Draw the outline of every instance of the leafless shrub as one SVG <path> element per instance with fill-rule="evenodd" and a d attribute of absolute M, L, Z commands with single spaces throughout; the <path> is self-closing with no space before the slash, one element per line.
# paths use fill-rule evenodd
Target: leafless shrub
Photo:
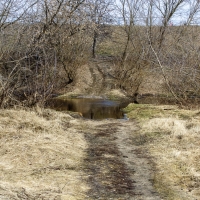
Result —
<path fill-rule="evenodd" d="M 62 86 L 73 82 L 77 67 L 81 65 L 87 57 L 88 48 L 87 43 L 88 37 L 86 33 L 87 21 L 81 21 L 84 13 L 80 8 L 85 1 L 75 1 L 73 2 L 64 0 L 62 1 L 46 1 L 42 2 L 38 1 L 34 4 L 32 4 L 31 10 L 21 14 L 17 21 L 13 21 L 7 26 L 5 25 L 1 27 L 5 28 L 0 32 L 1 42 L 0 46 L 1 50 L 0 58 L 1 72 L 2 77 L 1 82 L 1 107 L 5 107 L 7 104 L 10 105 L 17 102 L 23 105 L 32 106 L 39 103 L 39 104 L 43 105 L 47 99 L 51 97 L 52 93 L 58 90 Z M 3 11 L 1 15 L 3 17 Z M 7 23 L 5 19 L 5 24 Z"/>

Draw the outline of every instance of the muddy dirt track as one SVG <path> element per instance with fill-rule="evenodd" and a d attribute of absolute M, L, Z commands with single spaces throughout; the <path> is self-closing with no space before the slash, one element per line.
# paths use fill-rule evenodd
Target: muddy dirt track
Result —
<path fill-rule="evenodd" d="M 86 175 L 86 179 L 91 189 L 89 191 L 87 195 L 88 199 L 98 199 L 105 200 L 109 199 L 124 200 L 159 200 L 161 199 L 154 189 L 152 182 L 153 172 L 149 157 L 140 148 L 140 146 L 135 145 L 134 138 L 134 132 L 138 129 L 134 121 L 114 120 L 106 120 L 102 121 L 89 121 L 90 133 L 85 132 L 85 137 L 89 145 L 87 152 L 87 157 L 85 161 L 84 171 Z"/>

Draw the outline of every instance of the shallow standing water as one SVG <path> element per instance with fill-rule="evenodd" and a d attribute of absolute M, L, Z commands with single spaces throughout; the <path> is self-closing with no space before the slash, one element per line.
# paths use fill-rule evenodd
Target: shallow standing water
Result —
<path fill-rule="evenodd" d="M 101 99 L 81 98 L 79 99 L 56 99 L 52 100 L 52 105 L 51 107 L 59 111 L 68 111 L 79 112 L 84 118 L 93 119 L 108 119 L 106 118 L 122 119 L 124 116 L 124 112 L 123 114 L 122 108 L 126 107 L 128 104 L 128 102 L 113 101 L 111 100 Z"/>

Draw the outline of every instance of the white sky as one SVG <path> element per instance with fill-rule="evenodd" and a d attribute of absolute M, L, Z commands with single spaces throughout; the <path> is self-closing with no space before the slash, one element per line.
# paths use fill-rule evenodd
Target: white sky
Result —
<path fill-rule="evenodd" d="M 187 22 L 188 17 L 190 12 L 190 9 L 192 5 L 198 1 L 196 0 L 189 0 L 191 1 L 186 1 L 183 3 L 181 5 L 177 11 L 172 18 L 171 17 L 170 23 L 174 25 L 181 25 Z M 199 13 L 195 15 L 194 20 L 190 23 L 195 24 L 200 24 L 200 10 L 199 8 Z M 156 14 L 155 12 L 154 22 L 155 24 L 159 24 L 159 21 L 162 21 L 162 17 L 157 10 L 158 13 Z M 139 24 L 143 24 L 145 23 L 141 21 L 145 21 L 145 14 L 139 14 L 141 15 L 136 17 L 136 18 Z M 117 23 L 121 22 L 120 21 L 120 16 L 119 14 L 116 14 L 116 17 L 118 21 Z M 128 0 L 131 2 L 138 2 L 138 0 Z M 120 0 L 116 0 L 116 3 L 120 5 Z M 143 11 L 145 9 L 142 9 L 142 13 Z M 143 5 L 145 6 L 144 3 Z M 118 15 L 118 18 L 117 16 Z"/>

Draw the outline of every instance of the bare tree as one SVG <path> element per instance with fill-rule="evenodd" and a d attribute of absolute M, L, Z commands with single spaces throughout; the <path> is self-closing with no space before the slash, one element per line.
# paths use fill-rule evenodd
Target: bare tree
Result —
<path fill-rule="evenodd" d="M 1 74 L 0 85 L 0 106 L 2 107 L 6 104 L 8 104 L 9 99 L 16 101 L 16 100 L 12 95 L 18 84 L 18 82 L 15 82 L 15 78 L 20 70 L 20 63 L 25 57 L 24 55 L 19 57 L 14 56 L 18 54 L 19 56 L 19 49 L 16 47 L 19 42 L 21 42 L 21 36 L 23 29 L 20 23 L 30 10 L 38 1 L 33 1 L 19 2 L 16 0 L 2 0 L 0 3 L 0 51 L 1 49 L 0 58 L 0 70 Z M 14 54 L 15 51 L 15 55 Z"/>
<path fill-rule="evenodd" d="M 142 0 L 120 0 L 117 4 L 118 9 L 119 13 L 118 15 L 122 16 L 123 21 L 123 25 L 120 26 L 121 30 L 120 31 L 121 35 L 119 36 L 124 43 L 120 45 L 122 50 L 120 55 L 118 55 L 117 60 L 115 73 L 117 84 L 120 88 L 126 91 L 128 96 L 132 97 L 134 101 L 136 101 L 138 92 L 139 92 L 139 88 L 142 82 L 144 77 L 145 69 L 148 64 L 146 61 L 146 53 L 143 47 L 143 39 L 141 35 L 143 28 L 138 26 L 138 19 L 141 14 L 144 1 Z"/>
<path fill-rule="evenodd" d="M 191 26 L 192 22 L 194 24 L 199 12 L 199 1 L 191 0 L 171 0 L 167 1 L 163 0 L 151 0 L 147 1 L 137 0 L 120 0 L 117 4 L 119 14 L 123 19 L 123 25 L 120 26 L 121 30 L 120 32 L 122 40 L 120 46 L 123 51 L 121 51 L 121 56 L 117 55 L 120 60 L 116 66 L 116 78 L 118 86 L 126 91 L 129 95 L 134 97 L 138 92 L 140 85 L 145 79 L 146 76 L 151 76 L 151 73 L 163 76 L 164 83 L 163 87 L 167 89 L 176 100 L 180 102 L 184 100 L 189 93 L 197 94 L 199 83 L 199 70 L 197 66 L 199 58 L 198 43 L 199 45 L 198 26 Z M 182 21 L 180 21 L 180 16 L 182 16 Z M 174 20 L 175 26 L 172 25 Z"/>
<path fill-rule="evenodd" d="M 198 60 L 198 53 L 194 44 L 198 43 L 199 39 L 194 30 L 198 31 L 198 28 L 190 25 L 199 11 L 199 1 L 186 1 L 182 0 L 170 1 L 164 1 L 158 0 L 156 1 L 149 1 L 149 6 L 148 19 L 151 23 L 148 24 L 147 35 L 150 47 L 153 53 L 149 58 L 156 68 L 157 66 L 160 70 L 168 90 L 169 90 L 173 97 L 179 102 L 184 102 L 189 91 L 193 91 L 192 94 L 197 93 L 197 87 L 199 81 L 198 72 L 196 61 Z M 184 16 L 185 22 L 181 25 L 176 26 L 172 26 L 170 21 L 176 18 L 177 14 L 181 14 L 179 13 L 182 12 L 181 16 Z M 155 10 L 156 14 L 161 17 L 159 29 L 156 29 L 155 24 L 152 23 L 153 19 L 153 10 Z M 185 6 L 186 10 L 183 10 L 183 6 Z M 188 61 L 190 59 L 190 63 L 188 66 Z M 191 61 L 192 60 L 195 62 L 191 63 Z"/>
<path fill-rule="evenodd" d="M 145 78 L 153 72 L 157 75 L 162 75 L 164 82 L 164 87 L 179 101 L 183 99 L 187 99 L 190 94 L 200 95 L 199 43 L 200 43 L 199 31 L 199 27 L 194 25 L 197 21 L 200 9 L 200 2 L 193 0 L 150 0 L 146 1 L 142 0 L 119 0 L 116 6 L 115 14 L 122 17 L 123 23 L 118 26 L 114 23 L 110 26 L 112 16 L 113 6 L 112 1 L 102 0 L 83 0 L 79 1 L 63 0 L 37 0 L 33 1 L 5 0 L 0 1 L 0 106 L 3 107 L 17 103 L 24 105 L 33 106 L 38 103 L 44 104 L 49 97 L 56 91 L 74 81 L 78 67 L 87 61 L 92 47 L 93 57 L 95 57 L 97 41 L 100 41 L 100 38 L 105 36 L 105 26 L 109 30 L 116 30 L 114 34 L 118 39 L 115 38 L 114 45 L 116 54 L 115 64 L 116 68 L 113 77 L 115 78 L 117 87 L 125 90 L 128 96 L 132 96 L 135 100 L 141 85 Z M 176 17 L 182 12 L 184 7 L 184 22 L 177 24 Z M 174 20 L 176 26 L 170 26 Z"/>
<path fill-rule="evenodd" d="M 27 4 L 24 12 L 19 6 L 20 15 L 17 19 L 8 15 L 6 19 L 4 19 L 4 29 L 1 33 L 2 43 L 0 47 L 2 51 L 0 63 L 1 64 L 2 86 L 2 97 L 19 102 L 26 105 L 32 106 L 39 102 L 43 105 L 47 98 L 51 96 L 52 92 L 56 90 L 62 82 L 61 79 L 67 84 L 72 81 L 75 74 L 76 66 L 84 59 L 84 55 L 77 59 L 85 49 L 84 43 L 83 32 L 88 23 L 82 21 L 82 16 L 84 9 L 79 8 L 84 5 L 84 1 L 72 1 L 68 0 L 52 1 L 48 0 L 42 1 L 37 0 L 34 4 Z M 12 1 L 7 1 L 9 6 L 5 3 L 2 15 L 2 20 L 6 9 L 10 8 L 10 12 L 13 8 L 9 3 Z M 5 104 L 3 98 L 0 103 L 3 107 Z M 63 80 L 65 75 L 69 79 Z M 27 7 L 31 8 L 27 11 Z"/>
<path fill-rule="evenodd" d="M 91 20 L 93 27 L 93 32 L 92 55 L 94 59 L 96 55 L 96 48 L 97 40 L 99 37 L 101 35 L 105 33 L 105 26 L 111 24 L 112 22 L 112 15 L 111 15 L 113 8 L 113 0 L 88 0 L 89 12 L 88 10 L 89 17 Z"/>

